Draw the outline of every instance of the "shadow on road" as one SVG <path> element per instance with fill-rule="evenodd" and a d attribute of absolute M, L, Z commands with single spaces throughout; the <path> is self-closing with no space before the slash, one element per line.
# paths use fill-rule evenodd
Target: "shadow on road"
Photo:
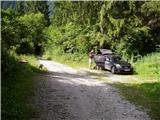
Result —
<path fill-rule="evenodd" d="M 95 120 L 106 119 L 115 119 L 113 120 L 126 118 L 135 119 L 139 120 L 144 119 L 148 120 L 147 115 L 143 112 L 139 110 L 133 105 L 128 102 L 124 98 L 120 97 L 116 89 L 111 86 L 107 84 L 104 84 L 90 77 L 90 74 L 95 75 L 96 77 L 96 73 L 92 74 L 92 73 L 75 74 L 64 72 L 55 72 L 51 71 L 53 72 L 41 73 L 37 79 L 40 83 L 38 88 L 36 101 L 35 103 L 35 107 L 39 110 L 39 114 L 36 119 L 38 120 L 49 119 L 63 120 L 61 119 L 72 120 L 80 120 L 91 119 Z M 108 77 L 111 73 L 99 73 L 100 76 L 104 76 Z"/>

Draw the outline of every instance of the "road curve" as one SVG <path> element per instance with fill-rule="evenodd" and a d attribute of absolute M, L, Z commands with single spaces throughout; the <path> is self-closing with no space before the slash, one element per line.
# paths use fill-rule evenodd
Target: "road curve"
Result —
<path fill-rule="evenodd" d="M 36 95 L 34 98 L 34 107 L 39 111 L 39 115 L 31 120 L 150 120 L 149 116 L 143 111 L 132 104 L 119 95 L 116 89 L 109 85 L 96 80 L 96 79 L 90 77 L 87 73 L 73 69 L 65 65 L 60 64 L 52 61 L 40 60 L 40 63 L 44 65 L 48 70 L 50 72 L 41 74 L 37 78 L 37 88 Z"/>

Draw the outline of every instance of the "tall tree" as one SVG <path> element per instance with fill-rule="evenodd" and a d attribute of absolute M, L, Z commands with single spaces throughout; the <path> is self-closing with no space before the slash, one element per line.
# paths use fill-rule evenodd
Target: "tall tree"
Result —
<path fill-rule="evenodd" d="M 75 1 L 56 1 L 54 3 L 52 21 L 52 29 L 59 30 L 57 32 L 62 40 L 61 47 L 65 49 L 74 49 L 71 47 L 66 47 L 67 45 L 63 46 L 63 42 L 69 46 L 73 41 L 81 44 L 83 40 L 86 45 L 87 46 L 96 46 L 106 48 L 110 48 L 127 57 L 131 57 L 131 55 L 144 55 L 148 53 L 152 52 L 156 50 L 156 46 L 160 44 L 159 33 L 160 14 L 159 10 L 160 3 L 155 1 Z M 75 45 L 74 48 L 75 52 L 79 49 L 79 45 Z M 77 36 L 73 36 L 77 30 L 79 34 Z M 84 50 L 81 45 L 81 49 L 78 51 Z M 57 43 L 59 43 L 57 37 L 56 39 Z M 54 28 L 58 26 L 59 29 Z M 51 35 L 51 31 L 49 31 L 50 36 Z M 77 29 L 73 31 L 72 29 Z M 71 35 L 74 37 L 72 39 Z M 56 33 L 54 30 L 54 34 Z"/>
<path fill-rule="evenodd" d="M 46 1 L 38 1 L 37 3 L 37 7 L 39 11 L 43 14 L 44 14 L 44 17 L 46 21 L 46 26 L 49 26 L 50 24 L 50 18 L 49 14 L 50 14 L 48 2 Z"/>
<path fill-rule="evenodd" d="M 18 16 L 24 15 L 27 11 L 27 6 L 25 2 L 26 1 L 17 1 L 16 3 L 15 14 Z"/>

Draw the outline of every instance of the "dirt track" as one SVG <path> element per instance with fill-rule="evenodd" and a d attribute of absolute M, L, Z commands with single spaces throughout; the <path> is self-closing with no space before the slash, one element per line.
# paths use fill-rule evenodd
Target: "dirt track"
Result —
<path fill-rule="evenodd" d="M 49 72 L 41 75 L 37 78 L 38 83 L 37 88 L 36 95 L 34 99 L 34 107 L 39 111 L 39 115 L 32 120 L 150 120 L 147 114 L 130 103 L 118 94 L 117 90 L 111 86 L 103 83 L 95 79 L 90 77 L 90 76 L 87 72 L 80 70 L 76 70 L 64 65 L 55 62 L 42 60 L 40 62 L 47 68 Z"/>

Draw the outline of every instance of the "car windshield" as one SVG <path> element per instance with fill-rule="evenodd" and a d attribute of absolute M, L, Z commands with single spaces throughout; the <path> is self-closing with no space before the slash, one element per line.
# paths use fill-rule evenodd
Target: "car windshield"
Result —
<path fill-rule="evenodd" d="M 115 62 L 123 60 L 120 58 L 122 57 L 117 56 L 114 56 L 110 59 Z"/>

